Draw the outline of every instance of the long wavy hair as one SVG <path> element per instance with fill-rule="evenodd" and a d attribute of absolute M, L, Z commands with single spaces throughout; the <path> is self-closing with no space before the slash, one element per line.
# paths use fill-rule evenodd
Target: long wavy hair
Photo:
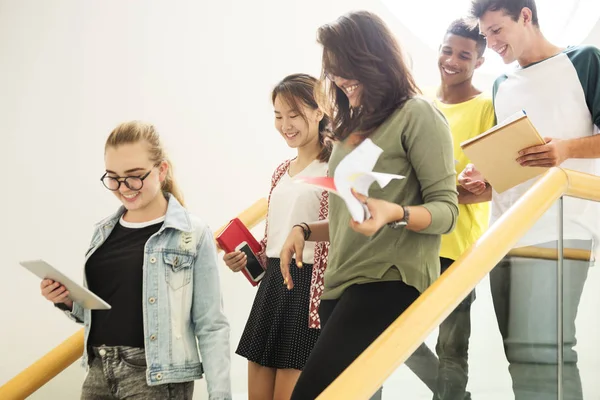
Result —
<path fill-rule="evenodd" d="M 392 113 L 403 106 L 406 101 L 420 93 L 408 66 L 398 42 L 382 19 L 375 14 L 365 11 L 359 11 L 346 14 L 338 18 L 335 22 L 321 26 L 317 33 L 317 41 L 323 46 L 322 69 L 321 81 L 324 82 L 327 101 L 333 108 L 330 112 L 333 117 L 333 131 L 336 139 L 342 140 L 352 133 L 359 133 L 366 137 L 373 133 Z M 362 85 L 362 92 L 359 108 L 353 109 L 343 91 L 334 84 L 325 80 L 328 74 L 359 81 Z"/>

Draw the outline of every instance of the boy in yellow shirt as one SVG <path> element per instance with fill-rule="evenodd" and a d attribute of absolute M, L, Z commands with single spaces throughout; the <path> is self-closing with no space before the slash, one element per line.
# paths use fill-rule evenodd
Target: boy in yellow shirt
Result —
<path fill-rule="evenodd" d="M 494 124 L 494 111 L 491 97 L 474 87 L 472 80 L 474 71 L 483 64 L 486 41 L 479 33 L 478 27 L 473 27 L 466 21 L 461 19 L 453 22 L 448 29 L 439 50 L 438 66 L 441 77 L 441 84 L 431 96 L 435 105 L 442 111 L 449 123 L 453 137 L 454 153 L 457 171 L 462 171 L 470 161 L 460 148 L 460 143 L 490 129 Z M 436 350 L 439 360 L 433 400 L 458 400 L 469 399 L 470 395 L 466 390 L 468 375 L 468 348 L 471 329 L 470 314 L 471 305 L 476 293 L 472 292 L 447 318 L 439 327 L 439 333 Z M 441 274 L 468 248 L 477 240 L 487 227 L 489 216 L 489 202 L 481 203 L 482 199 L 473 195 L 456 183 L 459 194 L 459 216 L 455 230 L 451 233 L 442 236 L 440 258 Z M 406 364 L 429 386 L 433 386 L 431 376 L 428 380 L 425 373 L 433 368 L 432 362 L 434 357 L 424 344 Z"/>
<path fill-rule="evenodd" d="M 480 134 L 493 126 L 495 121 L 492 99 L 473 86 L 472 79 L 474 71 L 484 63 L 483 53 L 486 46 L 486 39 L 479 34 L 479 27 L 471 27 L 466 20 L 458 20 L 450 24 L 439 51 L 438 65 L 441 77 L 441 84 L 438 89 L 434 103 L 444 114 L 450 124 L 454 145 L 454 154 L 457 171 L 462 171 L 470 161 L 460 147 L 460 143 Z M 434 400 L 462 400 L 467 395 L 465 391 L 468 378 L 468 348 L 471 329 L 470 313 L 471 305 L 476 293 L 472 292 L 447 318 L 440 326 L 436 351 L 440 361 Z M 480 203 L 478 199 L 457 183 L 459 194 L 459 216 L 455 230 L 451 233 L 442 236 L 440 255 L 442 273 L 468 248 L 480 237 L 487 227 L 489 216 L 489 202 Z"/>

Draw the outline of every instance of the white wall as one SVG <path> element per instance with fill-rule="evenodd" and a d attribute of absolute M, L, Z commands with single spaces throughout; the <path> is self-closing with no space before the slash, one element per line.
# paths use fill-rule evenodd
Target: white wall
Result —
<path fill-rule="evenodd" d="M 314 40 L 317 27 L 352 9 L 370 9 L 386 19 L 411 54 L 418 83 L 425 86 L 437 84 L 436 56 L 394 19 L 378 0 L 308 0 L 297 2 L 276 0 L 162 1 L 1 1 L 0 6 L 0 149 L 3 180 L 0 208 L 5 214 L 0 248 L 5 278 L 1 292 L 0 385 L 80 328 L 55 311 L 39 294 L 39 281 L 17 265 L 20 259 L 44 258 L 76 278 L 81 278 L 83 253 L 89 241 L 93 223 L 112 212 L 118 204 L 98 181 L 103 171 L 103 142 L 112 128 L 123 120 L 142 119 L 156 123 L 171 153 L 189 208 L 216 228 L 268 192 L 271 171 L 280 161 L 293 154 L 272 127 L 272 111 L 269 99 L 270 89 L 281 77 L 294 72 L 320 72 L 320 49 Z M 226 309 L 232 325 L 232 352 L 237 344 L 255 292 L 245 280 L 222 267 L 222 280 Z M 35 399 L 53 398 L 59 392 L 62 399 L 77 399 L 84 371 L 74 365 L 36 394 Z M 475 344 L 489 335 L 497 336 L 488 295 L 482 294 L 472 318 L 484 324 L 474 328 Z M 507 391 L 509 386 L 499 344 L 491 347 L 484 345 L 473 351 L 473 362 L 496 360 L 500 386 Z M 233 355 L 234 392 L 245 392 L 245 360 Z M 409 386 L 397 389 L 427 395 L 402 367 L 392 380 Z M 204 382 L 196 385 L 198 399 L 205 398 Z M 478 82 L 489 87 L 493 77 L 479 75 Z M 597 45 L 600 41 L 600 30 L 593 38 Z"/>

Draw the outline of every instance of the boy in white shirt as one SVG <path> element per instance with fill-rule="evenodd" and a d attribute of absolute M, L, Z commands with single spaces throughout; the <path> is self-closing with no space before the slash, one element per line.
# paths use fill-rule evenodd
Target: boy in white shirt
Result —
<path fill-rule="evenodd" d="M 496 120 L 501 121 L 519 110 L 524 110 L 547 144 L 523 149 L 518 160 L 524 166 L 560 167 L 596 175 L 595 164 L 600 155 L 600 138 L 595 134 L 600 123 L 600 51 L 593 46 L 558 47 L 548 41 L 539 29 L 535 0 L 473 0 L 472 16 L 478 20 L 481 33 L 487 37 L 488 47 L 497 52 L 507 64 L 517 60 L 518 67 L 498 78 L 494 85 L 493 95 Z M 558 364 L 557 331 L 557 261 L 506 257 L 489 275 L 496 314 L 512 376 L 515 399 L 547 399 L 557 397 L 557 379 L 562 379 L 564 399 L 583 399 L 575 349 L 575 318 L 590 262 L 564 260 L 563 269 L 564 284 L 563 305 L 563 377 L 557 377 Z M 564 247 L 591 250 L 596 233 L 596 203 L 564 197 L 563 228 Z M 535 178 L 500 194 L 494 191 L 477 170 L 471 164 L 461 174 L 459 180 L 465 189 L 483 196 L 492 191 L 492 212 L 490 225 L 499 219 L 534 183 Z M 559 233 L 559 211 L 556 203 L 518 243 L 516 247 L 527 246 L 557 248 Z"/>

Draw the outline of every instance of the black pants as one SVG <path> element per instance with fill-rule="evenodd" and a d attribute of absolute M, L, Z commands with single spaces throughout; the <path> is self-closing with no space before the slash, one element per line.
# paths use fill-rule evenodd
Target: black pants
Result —
<path fill-rule="evenodd" d="M 321 300 L 319 314 L 321 319 L 322 329 L 320 336 L 313 349 L 294 389 L 291 400 L 313 400 L 323 391 L 394 321 L 418 298 L 419 293 L 415 288 L 400 281 L 393 281 L 354 285 L 348 288 L 338 300 Z"/>

